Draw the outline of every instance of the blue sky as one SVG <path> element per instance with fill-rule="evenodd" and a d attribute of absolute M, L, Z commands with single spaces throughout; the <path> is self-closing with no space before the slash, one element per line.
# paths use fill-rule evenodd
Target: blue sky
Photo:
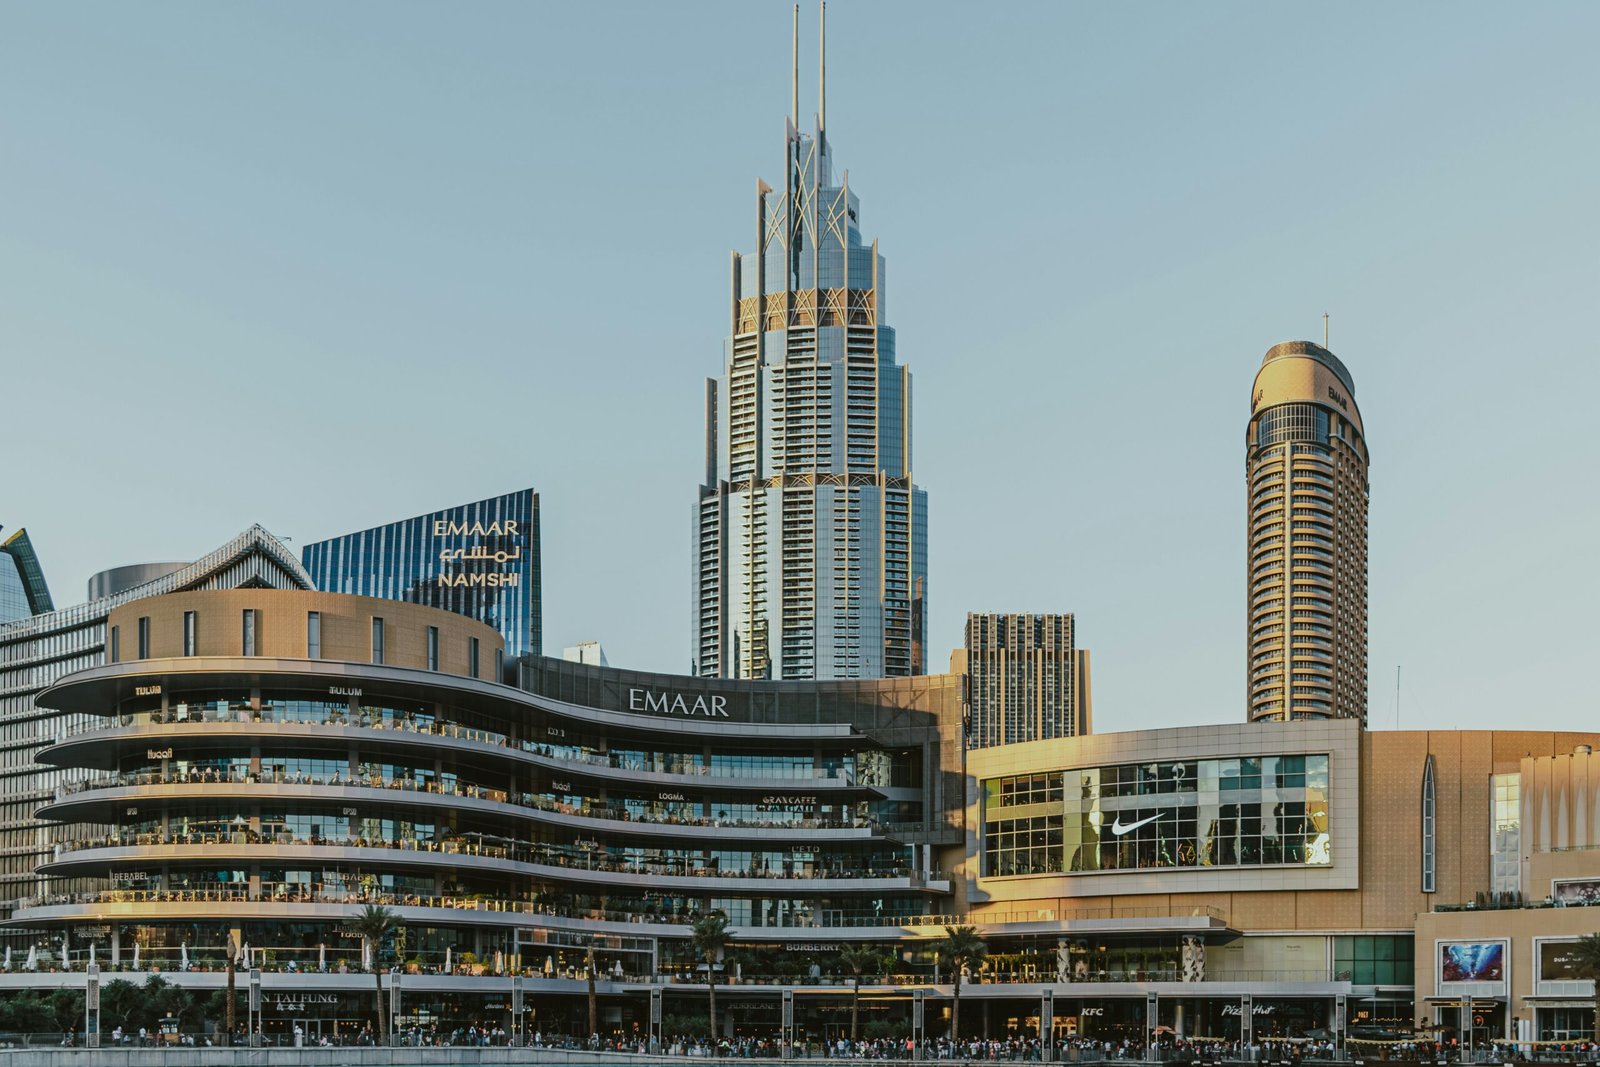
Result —
<path fill-rule="evenodd" d="M 1593 63 L 1600 4 L 954 4 L 836 1 L 829 10 L 829 137 L 888 260 L 888 313 L 916 382 L 916 479 L 929 491 L 933 666 L 941 666 L 968 610 L 1073 611 L 1095 660 L 1096 723 L 1102 729 L 1238 719 L 1244 707 L 1243 431 L 1254 367 L 1273 342 L 1318 335 L 1329 310 L 1333 348 L 1351 369 L 1372 445 L 1371 721 L 1394 724 L 1394 666 L 1404 664 L 1403 726 L 1593 725 L 1600 508 L 1591 398 L 1600 393 L 1595 320 L 1600 269 L 1600 86 Z M 720 370 L 729 249 L 749 244 L 756 178 L 779 179 L 789 85 L 788 3 L 0 4 L 0 394 L 8 428 L 0 523 L 31 529 L 59 602 L 76 602 L 91 571 L 135 560 L 198 556 L 255 521 L 300 543 L 532 484 L 543 494 L 546 646 L 600 638 L 615 664 L 678 671 L 688 664 L 690 514 L 699 470 L 701 382 Z M 802 110 L 814 110 L 815 7 L 803 8 Z"/>

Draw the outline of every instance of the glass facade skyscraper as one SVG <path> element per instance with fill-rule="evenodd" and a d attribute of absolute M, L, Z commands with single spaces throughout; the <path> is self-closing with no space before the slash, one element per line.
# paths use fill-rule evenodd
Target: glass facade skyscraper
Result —
<path fill-rule="evenodd" d="M 437 607 L 479 620 L 497 629 L 505 637 L 507 657 L 542 653 L 541 580 L 538 494 L 531 488 L 470 503 L 307 545 L 302 552 L 303 563 L 319 590 L 383 598 Z"/>
<path fill-rule="evenodd" d="M 31 542 L 25 529 L 19 529 L 0 543 L 0 623 L 9 622 L 52 611 L 53 602 Z"/>
<path fill-rule="evenodd" d="M 835 180 L 822 108 L 811 135 L 799 133 L 797 115 L 788 123 L 781 189 L 758 183 L 756 251 L 734 255 L 723 375 L 706 383 L 704 476 L 695 511 L 692 669 L 696 675 L 772 679 L 843 679 L 922 674 L 927 585 L 926 496 L 912 481 L 910 372 L 896 362 L 894 330 L 886 323 L 884 261 L 875 243 L 862 243 L 858 203 L 847 174 Z"/>

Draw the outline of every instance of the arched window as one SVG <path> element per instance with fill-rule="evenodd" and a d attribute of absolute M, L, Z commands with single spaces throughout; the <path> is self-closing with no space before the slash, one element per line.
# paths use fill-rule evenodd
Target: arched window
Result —
<path fill-rule="evenodd" d="M 1436 793 L 1434 759 L 1430 753 L 1425 761 L 1422 785 L 1421 810 L 1421 890 L 1425 893 L 1435 893 L 1436 873 Z"/>

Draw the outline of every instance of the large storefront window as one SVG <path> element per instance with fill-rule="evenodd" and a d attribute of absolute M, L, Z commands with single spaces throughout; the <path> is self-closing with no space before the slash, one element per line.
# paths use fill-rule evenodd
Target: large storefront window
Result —
<path fill-rule="evenodd" d="M 1176 867 L 1301 865 L 1322 866 L 1331 864 L 1328 805 L 1329 763 L 1327 755 L 1296 755 L 1133 764 L 986 780 L 984 806 L 984 872 L 988 876 L 1066 873 Z"/>
<path fill-rule="evenodd" d="M 1521 888 L 1520 831 L 1520 772 L 1511 772 L 1492 775 L 1493 797 L 1491 852 L 1491 890 L 1496 893 L 1518 893 Z"/>
<path fill-rule="evenodd" d="M 1371 935 L 1334 938 L 1334 979 L 1359 985 L 1411 985 L 1414 980 L 1414 939 L 1409 935 Z"/>
<path fill-rule="evenodd" d="M 1586 1041 L 1591 1039 L 1594 1033 L 1594 1010 L 1588 1007 L 1555 1007 L 1537 1009 L 1537 1039 L 1541 1041 Z"/>

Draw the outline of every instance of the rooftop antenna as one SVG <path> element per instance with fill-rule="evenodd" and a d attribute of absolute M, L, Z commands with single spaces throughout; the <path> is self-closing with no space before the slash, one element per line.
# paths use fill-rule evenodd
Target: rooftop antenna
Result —
<path fill-rule="evenodd" d="M 1324 332 L 1324 348 L 1328 348 L 1329 338 L 1329 315 L 1326 311 L 1323 316 Z"/>
<path fill-rule="evenodd" d="M 1397 664 L 1396 671 L 1395 696 L 1395 707 L 1396 729 L 1400 729 L 1400 702 L 1401 680 L 1401 666 Z"/>
<path fill-rule="evenodd" d="M 820 141 L 826 124 L 826 102 L 825 81 L 826 61 L 825 56 L 826 34 L 826 0 L 822 0 L 820 10 L 819 37 L 819 98 L 818 129 Z"/>
<path fill-rule="evenodd" d="M 793 47 L 791 113 L 794 127 L 798 130 L 800 121 L 798 92 L 799 76 L 799 57 L 798 38 L 800 5 L 796 2 L 793 13 Z"/>

